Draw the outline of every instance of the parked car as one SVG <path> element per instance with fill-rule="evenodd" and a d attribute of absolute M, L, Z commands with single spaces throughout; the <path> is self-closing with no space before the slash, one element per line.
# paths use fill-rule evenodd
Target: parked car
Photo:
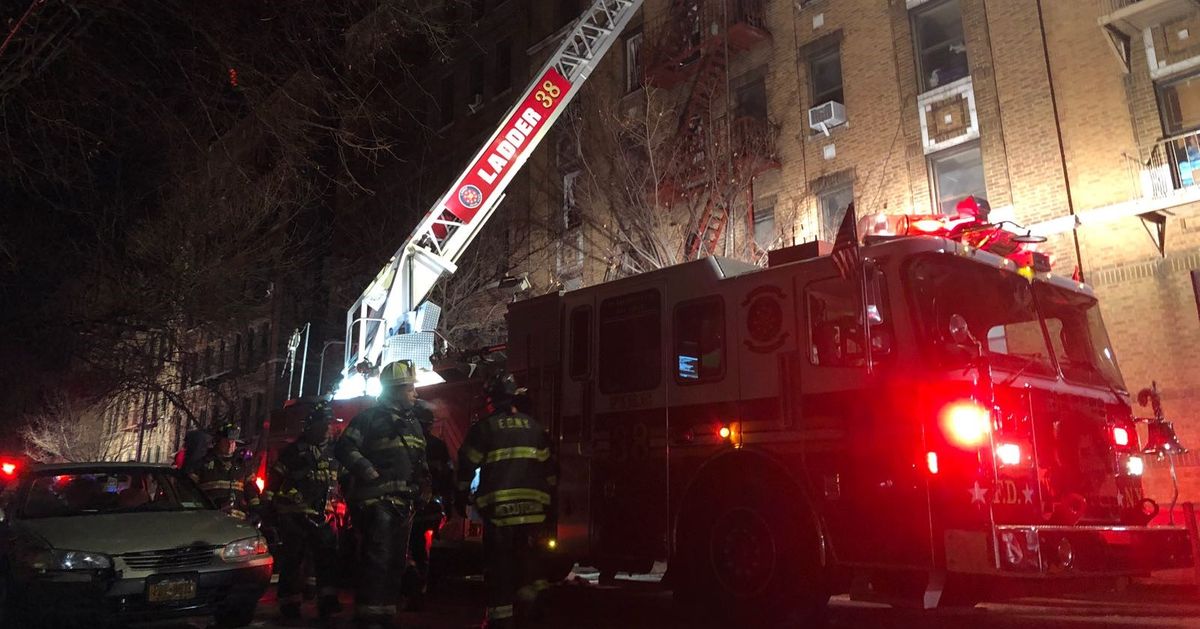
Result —
<path fill-rule="evenodd" d="M 22 471 L 0 496 L 0 626 L 51 626 L 66 621 L 86 619 L 89 625 L 99 620 L 136 621 L 211 614 L 221 627 L 240 627 L 252 622 L 258 600 L 269 585 L 273 562 L 265 540 L 254 526 L 216 511 L 196 485 L 181 472 L 170 467 L 132 463 L 34 465 Z"/>

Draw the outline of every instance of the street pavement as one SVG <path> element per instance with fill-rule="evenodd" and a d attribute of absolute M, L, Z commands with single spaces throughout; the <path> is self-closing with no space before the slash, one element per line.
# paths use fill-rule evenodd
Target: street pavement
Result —
<path fill-rule="evenodd" d="M 1061 597 L 1035 597 L 1000 603 L 986 603 L 973 608 L 932 611 L 907 610 L 851 601 L 846 597 L 836 597 L 830 605 L 829 624 L 831 629 L 903 629 L 914 628 L 945 629 L 1052 629 L 1172 627 L 1200 629 L 1200 596 L 1186 579 L 1138 581 L 1120 590 Z M 670 593 L 652 578 L 618 578 L 614 585 L 599 586 L 595 572 L 580 572 L 568 583 L 555 587 L 548 595 L 547 616 L 539 628 L 553 629 L 697 629 L 696 620 L 684 620 L 672 605 Z M 479 626 L 482 615 L 482 583 L 476 578 L 447 585 L 423 613 L 405 612 L 401 618 L 404 629 L 465 629 Z M 344 599 L 347 609 L 337 621 L 324 626 L 315 619 L 315 607 L 305 605 L 306 621 L 284 622 L 275 611 L 273 592 L 269 592 L 262 602 L 258 619 L 252 626 L 267 629 L 290 627 L 329 627 L 333 629 L 351 629 L 349 598 Z M 154 625 L 171 629 L 203 629 L 207 623 L 200 619 L 191 622 Z"/>

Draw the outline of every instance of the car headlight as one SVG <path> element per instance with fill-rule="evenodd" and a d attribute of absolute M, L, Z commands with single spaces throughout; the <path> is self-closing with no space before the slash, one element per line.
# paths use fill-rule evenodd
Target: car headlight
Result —
<path fill-rule="evenodd" d="M 255 536 L 238 540 L 230 543 L 223 547 L 220 553 L 222 560 L 230 562 L 246 561 L 269 554 L 268 547 L 266 540 L 261 536 Z"/>
<path fill-rule="evenodd" d="M 24 556 L 24 560 L 30 567 L 40 571 L 68 571 L 103 570 L 112 568 L 112 561 L 110 557 L 101 553 L 82 551 L 53 549 L 33 553 Z"/>

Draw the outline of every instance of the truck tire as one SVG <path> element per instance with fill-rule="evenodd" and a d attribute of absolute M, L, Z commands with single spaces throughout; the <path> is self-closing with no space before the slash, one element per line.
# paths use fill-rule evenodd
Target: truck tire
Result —
<path fill-rule="evenodd" d="M 707 487 L 681 510 L 677 533 L 673 572 L 676 577 L 675 594 L 684 611 L 744 626 L 771 626 L 787 621 L 811 628 L 823 624 L 829 593 L 827 575 L 821 564 L 819 539 L 811 515 L 791 498 L 795 493 L 781 490 L 786 486 L 772 482 L 774 475 L 756 474 L 743 469 L 736 475 L 711 476 L 713 486 Z"/>

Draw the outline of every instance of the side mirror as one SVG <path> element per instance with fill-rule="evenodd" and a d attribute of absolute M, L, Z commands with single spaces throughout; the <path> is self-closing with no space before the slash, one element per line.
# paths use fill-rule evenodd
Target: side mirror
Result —
<path fill-rule="evenodd" d="M 961 345 L 975 345 L 977 342 L 971 333 L 966 320 L 962 315 L 955 313 L 950 316 L 949 320 L 948 331 L 952 339 L 957 343 Z"/>

